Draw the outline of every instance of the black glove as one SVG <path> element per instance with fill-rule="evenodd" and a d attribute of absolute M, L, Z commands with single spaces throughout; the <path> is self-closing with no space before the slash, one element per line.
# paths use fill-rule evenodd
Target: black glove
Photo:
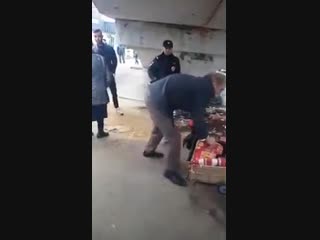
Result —
<path fill-rule="evenodd" d="M 189 150 L 191 150 L 193 146 L 196 142 L 198 140 L 195 135 L 194 136 L 191 132 L 190 134 L 186 136 L 183 140 L 183 147 L 185 147 Z"/>

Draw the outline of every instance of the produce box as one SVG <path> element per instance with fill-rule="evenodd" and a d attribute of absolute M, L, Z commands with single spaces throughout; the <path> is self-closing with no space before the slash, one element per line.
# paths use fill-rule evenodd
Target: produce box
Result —
<path fill-rule="evenodd" d="M 190 162 L 189 173 L 189 179 L 192 181 L 197 181 L 201 182 L 214 184 L 219 183 L 226 183 L 226 157 L 225 152 L 223 148 L 223 145 L 217 142 L 211 145 L 204 141 L 198 141 L 193 152 L 192 158 Z"/>
<path fill-rule="evenodd" d="M 194 149 L 192 158 L 190 163 L 194 165 L 205 166 L 209 166 L 213 167 L 218 166 L 225 167 L 226 165 L 225 152 L 223 148 L 223 145 L 217 142 L 213 144 L 209 144 L 205 141 L 200 141 L 198 140 Z"/>
<path fill-rule="evenodd" d="M 215 184 L 226 183 L 226 167 L 211 167 L 194 165 L 190 164 L 189 175 L 189 179 L 190 181 L 206 183 L 211 184 Z"/>

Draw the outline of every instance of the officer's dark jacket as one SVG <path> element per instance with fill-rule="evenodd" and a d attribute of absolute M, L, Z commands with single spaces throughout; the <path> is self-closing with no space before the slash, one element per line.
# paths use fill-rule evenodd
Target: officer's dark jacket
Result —
<path fill-rule="evenodd" d="M 168 56 L 163 53 L 154 58 L 148 69 L 148 74 L 151 80 L 151 82 L 158 80 L 167 76 L 171 74 L 178 73 L 180 73 L 180 63 L 179 58 L 178 58 L 172 54 Z"/>
<path fill-rule="evenodd" d="M 98 54 L 99 54 L 104 57 L 105 63 L 108 68 L 110 72 L 115 73 L 117 65 L 117 58 L 114 50 L 113 47 L 110 46 L 106 44 L 102 43 L 93 47 L 93 51 Z"/>
<path fill-rule="evenodd" d="M 158 109 L 164 114 L 170 117 L 173 117 L 173 111 L 178 109 L 192 113 L 191 116 L 194 121 L 194 128 L 197 138 L 201 139 L 207 137 L 208 133 L 208 127 L 204 120 L 205 114 L 205 108 L 209 105 L 210 99 L 214 97 L 214 89 L 211 81 L 210 76 L 200 77 L 196 77 L 185 74 L 173 74 L 154 82 L 149 85 L 151 99 Z"/>

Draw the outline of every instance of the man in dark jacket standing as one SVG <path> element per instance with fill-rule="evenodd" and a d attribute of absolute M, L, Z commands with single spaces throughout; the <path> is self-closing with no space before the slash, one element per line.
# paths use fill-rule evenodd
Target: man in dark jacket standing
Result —
<path fill-rule="evenodd" d="M 102 30 L 98 29 L 94 31 L 94 36 L 96 43 L 96 44 L 93 48 L 94 52 L 103 56 L 105 61 L 105 65 L 107 66 L 110 73 L 111 73 L 109 85 L 112 94 L 113 102 L 115 108 L 118 114 L 123 115 L 123 112 L 120 110 L 118 101 L 117 90 L 115 79 L 115 74 L 117 66 L 117 58 L 114 49 L 110 46 L 104 43 L 103 44 L 103 39 Z"/>
<path fill-rule="evenodd" d="M 181 73 L 180 67 L 180 63 L 179 58 L 175 57 L 173 53 L 173 42 L 170 40 L 165 40 L 163 43 L 163 51 L 161 54 L 154 58 L 148 69 L 148 74 L 152 82 L 156 81 L 165 77 L 171 74 L 177 73 Z"/>
<path fill-rule="evenodd" d="M 149 84 L 147 88 L 145 99 L 147 107 L 154 125 L 150 138 L 143 153 L 144 157 L 157 158 L 162 158 L 163 154 L 155 151 L 163 136 L 168 140 L 168 162 L 167 169 L 163 175 L 175 184 L 182 186 L 186 186 L 186 180 L 179 174 L 180 162 L 181 136 L 179 130 L 173 125 L 173 111 L 179 109 L 190 112 L 194 123 L 195 134 L 198 139 L 205 139 L 208 135 L 207 125 L 204 120 L 205 114 L 205 109 L 209 103 L 210 99 L 220 94 L 225 87 L 225 75 L 218 72 L 201 77 L 196 77 L 185 74 L 173 74 Z"/>

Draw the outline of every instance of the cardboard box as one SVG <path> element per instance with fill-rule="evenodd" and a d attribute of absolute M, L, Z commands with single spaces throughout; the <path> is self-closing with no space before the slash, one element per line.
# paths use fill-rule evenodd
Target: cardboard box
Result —
<path fill-rule="evenodd" d="M 224 167 L 207 167 L 205 166 L 201 167 L 197 165 L 194 165 L 190 164 L 189 175 L 189 180 L 199 182 L 211 184 L 215 184 L 226 183 L 226 168 Z"/>
<path fill-rule="evenodd" d="M 189 167 L 189 179 L 192 181 L 200 182 L 204 183 L 213 184 L 226 183 L 226 167 L 215 166 L 211 164 L 210 166 L 206 165 L 208 163 L 212 163 L 213 158 L 217 157 L 218 152 L 221 153 L 221 150 L 217 151 L 217 147 L 221 148 L 221 144 L 211 145 L 208 144 L 204 141 L 198 141 L 194 150 L 192 158 Z"/>

